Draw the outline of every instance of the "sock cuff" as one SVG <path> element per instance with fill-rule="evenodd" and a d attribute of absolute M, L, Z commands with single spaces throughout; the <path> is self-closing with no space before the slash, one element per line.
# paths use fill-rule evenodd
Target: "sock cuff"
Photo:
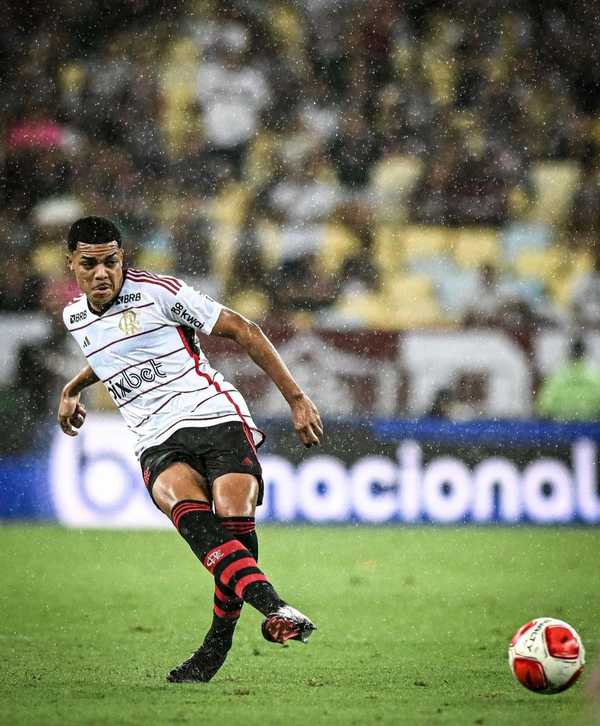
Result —
<path fill-rule="evenodd" d="M 171 519 L 175 527 L 179 530 L 179 524 L 182 517 L 187 514 L 194 512 L 211 512 L 211 507 L 208 502 L 199 500 L 179 500 L 173 507 L 171 511 Z"/>
<path fill-rule="evenodd" d="M 224 517 L 219 519 L 222 527 L 234 535 L 240 535 L 249 534 L 255 531 L 255 517 L 245 516 L 239 516 L 235 517 Z"/>

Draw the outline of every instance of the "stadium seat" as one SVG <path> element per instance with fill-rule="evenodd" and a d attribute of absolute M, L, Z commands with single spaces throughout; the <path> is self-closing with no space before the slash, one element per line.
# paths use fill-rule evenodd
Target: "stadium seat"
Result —
<path fill-rule="evenodd" d="M 219 241 L 214 246 L 214 253 L 215 271 L 222 280 L 229 280 L 230 267 L 240 227 L 242 223 L 247 203 L 248 191 L 238 184 L 230 184 L 223 191 L 210 205 L 209 218 L 214 227 L 214 239 Z"/>
<path fill-rule="evenodd" d="M 262 320 L 267 314 L 269 307 L 269 301 L 267 295 L 261 292 L 254 290 L 247 290 L 234 295 L 227 303 L 231 308 L 239 312 L 251 320 Z"/>
<path fill-rule="evenodd" d="M 552 301 L 562 308 L 569 307 L 574 290 L 581 277 L 591 272 L 593 268 L 593 262 L 591 254 L 584 250 L 579 250 L 567 253 L 565 250 L 563 257 L 562 263 L 557 270 L 557 274 L 551 277 L 547 282 L 548 287 Z"/>
<path fill-rule="evenodd" d="M 523 251 L 514 262 L 514 270 L 520 278 L 536 280 L 548 283 L 558 274 L 560 269 L 567 261 L 565 251 L 557 247 L 553 247 L 545 250 L 533 249 Z"/>
<path fill-rule="evenodd" d="M 560 162 L 538 162 L 530 169 L 530 176 L 533 182 L 536 194 L 536 199 L 531 212 L 531 220 L 539 222 L 543 222 L 548 224 L 559 225 L 564 222 L 569 211 L 579 178 L 579 166 L 576 162 L 568 161 Z"/>
<path fill-rule="evenodd" d="M 166 54 L 166 61 L 163 65 L 161 75 L 161 92 L 163 104 L 162 119 L 162 126 L 165 132 L 171 154 L 176 155 L 185 137 L 189 133 L 190 117 L 190 110 L 197 99 L 197 91 L 198 55 L 197 50 L 192 40 L 184 37 L 173 42 L 169 50 Z"/>
<path fill-rule="evenodd" d="M 383 159 L 375 165 L 371 175 L 371 188 L 376 198 L 377 219 L 381 222 L 405 222 L 407 215 L 406 203 L 420 176 L 422 168 L 422 162 L 417 158 L 410 156 L 391 156 Z"/>
<path fill-rule="evenodd" d="M 62 276 L 64 269 L 64 251 L 58 242 L 49 242 L 38 246 L 31 252 L 31 258 L 32 270 L 41 277 L 48 277 L 50 278 Z"/>
<path fill-rule="evenodd" d="M 256 233 L 263 252 L 263 258 L 267 267 L 271 268 L 275 266 L 280 256 L 280 251 L 281 247 L 280 240 L 280 230 L 278 225 L 266 219 L 261 219 L 258 224 L 256 229 Z"/>
<path fill-rule="evenodd" d="M 348 229 L 341 225 L 332 223 L 326 225 L 324 239 L 320 250 L 318 264 L 323 273 L 328 274 L 334 274 L 338 272 L 347 258 L 358 251 L 358 242 Z"/>
<path fill-rule="evenodd" d="M 172 251 L 168 248 L 156 248 L 149 246 L 140 251 L 136 258 L 136 265 L 143 269 L 158 272 L 170 272 L 173 268 L 173 256 Z"/>
<path fill-rule="evenodd" d="M 549 247 L 552 242 L 553 234 L 552 228 L 547 224 L 540 222 L 515 222 L 504 229 L 501 234 L 501 243 L 503 255 L 507 262 L 513 262 L 524 250 L 543 250 Z"/>
<path fill-rule="evenodd" d="M 429 277 L 422 275 L 409 275 L 399 276 L 385 281 L 384 290 L 388 305 L 387 310 L 390 328 L 407 329 L 427 327 L 445 322 L 444 317 L 436 300 L 433 282 Z"/>
<path fill-rule="evenodd" d="M 500 249 L 496 230 L 483 227 L 479 228 L 471 227 L 448 232 L 448 247 L 452 250 L 455 260 L 459 267 L 467 269 L 475 269 L 486 263 L 498 263 L 500 256 Z"/>
<path fill-rule="evenodd" d="M 274 134 L 270 131 L 263 130 L 257 133 L 256 135 L 249 143 L 244 165 L 244 181 L 253 189 L 258 189 L 267 185 L 272 177 L 276 165 L 277 149 L 277 140 Z"/>
<path fill-rule="evenodd" d="M 380 294 L 364 292 L 345 295 L 340 299 L 332 311 L 327 312 L 327 317 L 334 326 L 345 325 L 352 327 L 365 327 L 377 330 L 397 329 L 390 317 L 387 299 Z"/>
<path fill-rule="evenodd" d="M 432 226 L 408 225 L 400 229 L 399 235 L 404 254 L 404 259 L 408 261 L 419 258 L 428 257 L 435 257 L 445 253 L 448 244 L 449 236 L 448 229 L 442 226 Z"/>
<path fill-rule="evenodd" d="M 374 260 L 380 270 L 396 272 L 403 263 L 403 248 L 400 239 L 399 229 L 396 225 L 388 224 L 380 224 L 376 226 L 374 245 Z"/>

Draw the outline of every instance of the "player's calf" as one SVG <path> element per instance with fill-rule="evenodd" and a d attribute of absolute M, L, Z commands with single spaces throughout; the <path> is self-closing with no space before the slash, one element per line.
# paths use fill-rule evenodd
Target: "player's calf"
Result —
<path fill-rule="evenodd" d="M 214 577 L 216 585 L 224 592 L 230 591 L 238 598 L 250 604 L 266 616 L 274 612 L 285 603 L 278 595 L 264 574 L 259 568 L 252 553 L 222 527 L 206 501 L 181 500 L 172 508 L 171 518 L 175 526 L 198 558 Z"/>

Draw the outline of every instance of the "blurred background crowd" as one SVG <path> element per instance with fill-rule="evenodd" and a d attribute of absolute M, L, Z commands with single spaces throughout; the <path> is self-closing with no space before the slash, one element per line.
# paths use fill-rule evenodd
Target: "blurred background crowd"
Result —
<path fill-rule="evenodd" d="M 522 341 L 533 330 L 555 326 L 577 335 L 600 327 L 600 77 L 596 41 L 598 3 L 582 0 L 567 2 L 387 0 L 242 0 L 120 1 L 65 0 L 42 4 L 8 3 L 0 18 L 0 65 L 3 80 L 0 113 L 0 165 L 4 171 L 0 209 L 0 313 L 44 311 L 52 315 L 76 292 L 65 270 L 63 241 L 70 222 L 85 213 L 109 216 L 123 228 L 130 263 L 183 278 L 263 324 L 338 329 L 399 330 L 496 326 Z"/>

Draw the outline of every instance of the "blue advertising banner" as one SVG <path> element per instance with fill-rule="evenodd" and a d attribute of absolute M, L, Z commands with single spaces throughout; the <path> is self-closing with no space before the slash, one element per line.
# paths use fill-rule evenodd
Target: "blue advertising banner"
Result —
<path fill-rule="evenodd" d="M 270 436 L 260 455 L 264 471 L 265 500 L 256 517 L 261 521 L 326 523 L 335 522 L 383 523 L 498 524 L 536 523 L 543 524 L 600 524 L 600 494 L 597 475 L 600 424 L 563 424 L 532 422 L 490 421 L 455 423 L 432 421 L 346 420 L 326 421 L 326 438 L 321 448 L 305 450 L 298 442 L 288 421 L 274 420 L 262 423 Z M 169 527 L 169 521 L 153 506 L 145 490 L 129 433 L 117 415 L 90 415 L 78 437 L 73 439 L 55 431 L 49 450 L 0 461 L 0 518 L 54 518 L 71 527 Z"/>

